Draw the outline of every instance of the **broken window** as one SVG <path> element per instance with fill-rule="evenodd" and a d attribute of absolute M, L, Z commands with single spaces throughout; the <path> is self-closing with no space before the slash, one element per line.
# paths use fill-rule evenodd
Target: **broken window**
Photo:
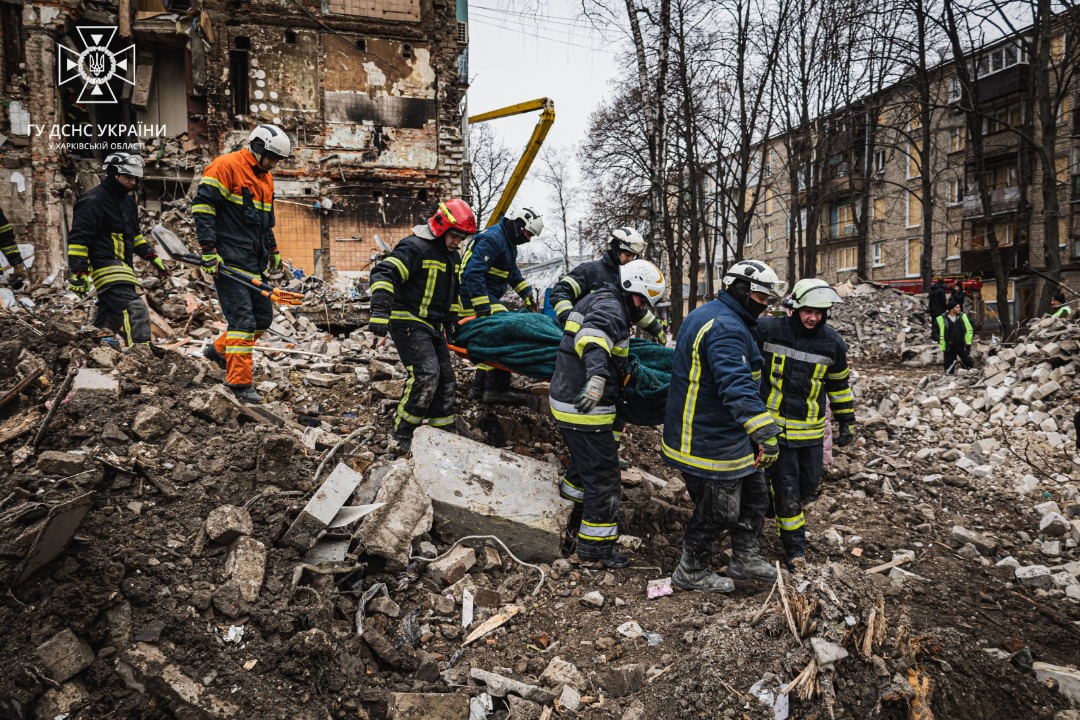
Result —
<path fill-rule="evenodd" d="M 234 129 L 245 129 L 246 125 L 243 120 L 243 116 L 248 112 L 249 86 L 249 61 L 250 41 L 249 37 L 237 36 L 233 40 L 234 49 L 230 50 L 230 90 L 232 98 L 232 115 Z"/>
<path fill-rule="evenodd" d="M 0 33 L 3 64 L 0 88 L 4 86 L 23 74 L 20 67 L 24 60 L 24 45 L 22 19 L 22 6 L 0 3 Z"/>
<path fill-rule="evenodd" d="M 136 86 L 133 92 L 132 105 L 139 111 L 138 119 L 147 124 L 164 125 L 167 137 L 175 137 L 188 131 L 188 100 L 185 57 L 183 47 L 159 48 L 156 54 L 140 54 L 139 61 L 136 66 Z"/>

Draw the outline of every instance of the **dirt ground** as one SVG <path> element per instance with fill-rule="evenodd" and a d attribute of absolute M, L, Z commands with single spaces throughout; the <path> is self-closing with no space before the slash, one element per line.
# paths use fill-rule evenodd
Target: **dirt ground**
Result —
<path fill-rule="evenodd" d="M 650 601 L 645 584 L 671 574 L 690 507 L 676 476 L 660 462 L 656 429 L 630 428 L 622 451 L 634 465 L 669 482 L 662 490 L 646 482 L 625 488 L 621 528 L 642 541 L 630 569 L 610 572 L 554 561 L 535 595 L 538 573 L 506 557 L 469 573 L 476 587 L 494 591 L 494 607 L 478 608 L 478 622 L 511 602 L 524 608 L 516 618 L 465 648 L 460 604 L 414 565 L 402 573 L 386 573 L 381 559 L 355 551 L 352 571 L 331 575 L 297 569 L 299 554 L 279 541 L 314 486 L 311 481 L 326 449 L 309 450 L 286 428 L 241 414 L 216 421 L 191 411 L 192 402 L 219 381 L 207 362 L 171 353 L 163 360 L 127 355 L 119 399 L 80 413 L 62 404 L 36 455 L 16 466 L 38 427 L 0 445 L 0 649 L 0 718 L 384 718 L 393 692 L 448 692 L 478 695 L 485 687 L 469 681 L 469 668 L 481 668 L 533 684 L 555 656 L 574 664 L 585 678 L 580 718 L 774 718 L 774 709 L 750 693 L 759 680 L 771 692 L 799 676 L 814 655 L 806 638 L 819 633 L 849 650 L 850 656 L 810 678 L 807 700 L 791 693 L 792 718 L 908 718 L 915 695 L 908 678 L 927 679 L 933 718 L 1051 718 L 1070 705 L 1062 693 L 1035 680 L 1031 660 L 1071 666 L 1080 662 L 1080 613 L 1076 605 L 1007 584 L 993 567 L 958 556 L 949 536 L 954 524 L 992 533 L 1002 543 L 995 556 L 1032 554 L 1016 534 L 1039 535 L 1038 519 L 1023 502 L 966 480 L 922 481 L 936 461 L 915 461 L 911 442 L 900 432 L 883 442 L 868 434 L 837 455 L 808 514 L 812 564 L 785 584 L 795 617 L 808 628 L 797 638 L 772 588 L 741 583 L 730 597 L 679 592 Z M 392 404 L 362 383 L 347 382 L 330 390 L 283 388 L 275 397 L 293 408 L 292 421 L 344 434 L 368 424 L 373 429 L 338 453 L 359 469 L 390 459 L 386 440 Z M 71 362 L 82 362 L 98 342 L 71 329 L 42 339 L 0 317 L 0 338 L 14 340 L 48 368 L 44 376 L 0 410 L 0 429 L 52 400 Z M 246 602 L 225 579 L 227 546 L 208 543 L 203 526 L 212 509 L 228 504 L 247 507 L 254 523 L 251 535 L 268 549 L 265 581 L 256 602 Z M 474 407 L 461 388 L 462 416 L 478 435 L 540 458 L 558 455 L 563 448 L 552 422 L 529 411 Z M 89 491 L 94 503 L 66 552 L 16 587 L 12 580 L 49 507 Z M 65 628 L 86 642 L 93 660 L 72 679 L 52 680 L 37 649 Z M 917 384 L 921 372 L 890 367 L 861 367 L 860 399 L 873 400 L 897 381 Z M 375 583 L 385 583 L 398 610 L 367 614 L 364 637 L 356 635 L 357 598 Z M 37 468 L 41 452 L 85 450 L 88 471 L 62 478 Z M 132 432 L 135 416 L 148 405 L 163 409 L 171 427 L 146 440 Z M 905 567 L 919 578 L 900 580 L 862 571 L 893 559 L 900 549 L 916 553 Z M 882 457 L 904 460 L 889 477 L 893 492 L 863 470 Z M 194 701 L 176 690 L 175 678 L 187 678 L 203 695 Z M 780 558 L 780 546 L 767 520 L 765 556 Z M 826 538 L 828 527 L 862 539 L 839 546 Z M 626 638 L 617 628 L 633 620 L 646 635 Z M 600 608 L 583 603 L 596 590 L 605 598 Z M 165 658 L 143 663 L 148 646 Z M 887 373 L 895 379 L 881 387 L 871 378 Z M 498 699 L 490 718 L 508 717 Z M 441 553 L 450 539 L 430 537 Z"/>

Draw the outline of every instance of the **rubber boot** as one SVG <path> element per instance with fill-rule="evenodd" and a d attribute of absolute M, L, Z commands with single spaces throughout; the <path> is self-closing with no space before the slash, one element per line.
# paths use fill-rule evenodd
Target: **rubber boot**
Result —
<path fill-rule="evenodd" d="M 626 470 L 630 469 L 631 465 L 629 461 L 622 457 L 621 452 L 619 452 L 617 458 L 618 456 L 618 464 L 620 471 Z"/>
<path fill-rule="evenodd" d="M 732 592 L 735 588 L 734 583 L 730 578 L 724 577 L 710 570 L 706 563 L 704 555 L 700 555 L 684 547 L 681 560 L 671 577 L 672 585 L 684 590 L 695 590 L 705 592 L 718 592 L 725 593 Z"/>
<path fill-rule="evenodd" d="M 473 379 L 470 391 L 470 399 L 477 401 L 481 400 L 485 390 L 486 380 L 488 373 L 487 371 L 477 370 Z"/>
<path fill-rule="evenodd" d="M 203 352 L 203 357 L 217 365 L 222 371 L 226 370 L 226 359 L 218 352 L 213 344 L 210 344 Z"/>
<path fill-rule="evenodd" d="M 626 554 L 619 551 L 613 551 L 609 554 L 601 557 L 591 557 L 587 555 L 582 555 L 579 548 L 578 557 L 584 564 L 593 564 L 597 566 L 612 569 L 620 569 L 628 567 L 630 563 L 630 559 Z"/>
<path fill-rule="evenodd" d="M 229 386 L 235 397 L 245 404 L 261 404 L 261 398 L 257 392 L 250 386 L 240 387 Z"/>
<path fill-rule="evenodd" d="M 762 559 L 756 548 L 739 551 L 733 551 L 728 567 L 728 575 L 732 578 L 740 580 L 748 580 L 764 582 L 775 582 L 777 575 L 776 569 Z"/>

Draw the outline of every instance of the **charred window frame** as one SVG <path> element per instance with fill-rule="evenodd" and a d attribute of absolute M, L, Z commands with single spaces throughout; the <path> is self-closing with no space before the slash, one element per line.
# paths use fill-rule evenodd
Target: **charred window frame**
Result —
<path fill-rule="evenodd" d="M 246 125 L 242 117 L 248 113 L 249 93 L 250 43 L 250 38 L 243 36 L 238 36 L 233 39 L 233 47 L 230 51 L 230 89 L 232 97 L 233 112 L 232 123 L 234 129 L 245 129 Z"/>
<path fill-rule="evenodd" d="M 12 82 L 22 74 L 20 66 L 25 62 L 25 50 L 22 19 L 22 5 L 0 3 L 0 40 L 2 47 L 3 66 L 0 70 L 0 89 Z"/>

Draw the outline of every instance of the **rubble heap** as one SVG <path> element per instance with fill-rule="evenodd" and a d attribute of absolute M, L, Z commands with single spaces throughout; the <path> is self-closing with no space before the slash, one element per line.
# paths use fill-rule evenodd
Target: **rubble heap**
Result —
<path fill-rule="evenodd" d="M 853 284 L 849 281 L 835 288 L 844 299 L 844 303 L 834 306 L 829 312 L 829 324 L 837 330 L 848 346 L 850 359 L 862 360 L 891 361 L 898 360 L 913 348 L 920 348 L 929 344 L 929 321 L 926 296 L 907 294 L 890 287 L 867 283 Z"/>

